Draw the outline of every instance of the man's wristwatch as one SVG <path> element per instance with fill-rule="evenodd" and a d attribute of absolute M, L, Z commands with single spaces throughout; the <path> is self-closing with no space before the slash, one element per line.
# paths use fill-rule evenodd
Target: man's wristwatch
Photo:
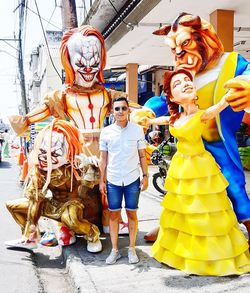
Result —
<path fill-rule="evenodd" d="M 143 177 L 148 177 L 148 174 L 143 174 Z"/>

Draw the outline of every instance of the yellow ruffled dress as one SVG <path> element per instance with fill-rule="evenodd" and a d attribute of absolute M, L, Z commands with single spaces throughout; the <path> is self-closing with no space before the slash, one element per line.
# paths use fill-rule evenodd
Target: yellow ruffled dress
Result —
<path fill-rule="evenodd" d="M 226 192 L 227 183 L 212 155 L 205 150 L 201 136 L 204 125 L 200 120 L 200 116 L 204 111 L 200 111 L 195 114 L 184 124 L 180 127 L 170 127 L 170 133 L 178 139 L 177 147 L 177 151 L 172 160 L 165 183 L 165 187 L 168 191 L 162 202 L 163 210 L 160 219 L 160 229 L 157 240 L 152 247 L 153 257 L 160 262 L 190 274 L 220 276 L 240 274 L 250 271 L 250 259 L 248 242 L 241 231 Z"/>

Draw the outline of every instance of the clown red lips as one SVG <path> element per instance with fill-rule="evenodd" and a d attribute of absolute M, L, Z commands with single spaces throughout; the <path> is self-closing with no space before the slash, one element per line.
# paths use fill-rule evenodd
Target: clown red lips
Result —
<path fill-rule="evenodd" d="M 75 83 L 87 88 L 90 88 L 97 80 L 97 75 L 100 70 L 101 66 L 100 58 L 101 54 L 101 44 L 97 37 L 93 36 L 83 36 L 79 33 L 75 33 L 75 34 L 71 36 L 68 43 L 68 47 L 70 58 L 71 65 L 75 73 Z"/>

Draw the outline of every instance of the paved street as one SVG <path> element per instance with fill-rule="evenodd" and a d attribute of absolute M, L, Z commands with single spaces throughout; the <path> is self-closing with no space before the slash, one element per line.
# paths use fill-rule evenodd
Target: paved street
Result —
<path fill-rule="evenodd" d="M 3 159 L 3 161 L 0 165 L 0 212 L 1 216 L 0 229 L 0 292 L 13 293 L 41 293 L 45 292 L 62 293 L 67 293 L 74 292 L 71 285 L 70 280 L 65 269 L 65 262 L 60 248 L 58 247 L 47 248 L 42 246 L 38 249 L 34 251 L 35 253 L 22 249 L 17 250 L 7 249 L 3 243 L 7 240 L 13 240 L 21 237 L 21 231 L 19 227 L 15 222 L 11 215 L 5 207 L 5 201 L 22 197 L 22 189 L 18 183 L 19 168 L 14 159 Z"/>
<path fill-rule="evenodd" d="M 142 292 L 146 293 L 163 292 L 201 292 L 243 292 L 250 292 L 250 275 L 223 277 L 202 277 L 185 274 L 177 270 L 172 269 L 155 261 L 151 256 L 150 244 L 146 243 L 143 239 L 145 233 L 157 225 L 161 209 L 160 204 L 162 198 L 158 192 L 152 187 L 151 181 L 152 177 L 150 175 L 150 186 L 148 190 L 141 194 L 140 203 L 140 208 L 138 212 L 139 222 L 138 244 L 137 249 L 140 259 L 140 263 L 133 265 L 128 264 L 127 256 L 128 236 L 122 236 L 119 240 L 122 257 L 115 265 L 106 266 L 105 260 L 110 251 L 110 241 L 108 235 L 102 235 L 103 251 L 97 254 L 91 254 L 86 251 L 86 242 L 82 237 L 78 237 L 77 244 L 62 249 L 58 246 L 53 248 L 40 247 L 34 251 L 40 261 L 43 259 L 43 264 L 33 262 L 29 268 L 29 263 L 33 261 L 29 253 L 25 252 L 7 250 L 1 245 L 1 253 L 5 258 L 1 268 L 1 272 L 14 274 L 12 265 L 7 265 L 6 256 L 10 259 L 18 255 L 18 259 L 19 269 L 22 264 L 24 268 L 22 275 L 24 280 L 29 280 L 30 276 L 34 274 L 33 270 L 42 273 L 43 280 L 49 277 L 49 281 L 56 284 L 53 289 L 44 282 L 40 282 L 43 286 L 42 290 L 36 292 L 82 292 L 86 293 L 99 292 L 108 293 L 129 292 Z M 8 229 L 6 224 L 3 225 L 4 236 L 2 240 L 20 236 L 19 228 L 5 210 L 4 215 L 7 219 Z M 67 279 L 68 275 L 74 287 L 69 291 L 68 282 L 62 282 L 62 276 Z M 10 198 L 16 198 L 17 191 L 12 190 L 10 186 L 7 191 L 12 193 Z M 247 188 L 250 192 L 250 174 L 246 172 L 247 178 Z M 154 166 L 150 166 L 150 174 L 152 175 L 158 168 Z M 6 183 L 13 186 L 13 181 Z M 23 283 L 20 277 L 17 282 Z M 13 171 L 18 171 L 12 165 Z M 9 290 L 4 292 L 18 292 Z M 2 206 L 1 211 L 6 208 Z M 34 268 L 37 264 L 39 268 Z M 66 267 L 64 270 L 64 263 Z"/>

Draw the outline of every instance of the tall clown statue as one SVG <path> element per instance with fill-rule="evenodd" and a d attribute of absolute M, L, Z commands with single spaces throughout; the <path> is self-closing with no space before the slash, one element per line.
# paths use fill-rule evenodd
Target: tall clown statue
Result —
<path fill-rule="evenodd" d="M 65 88 L 62 90 L 56 90 L 48 94 L 45 97 L 41 106 L 24 116 L 11 116 L 10 121 L 13 128 L 18 135 L 20 135 L 27 130 L 28 126 L 32 123 L 40 121 L 50 116 L 61 119 L 68 119 L 74 123 L 79 129 L 83 135 L 84 139 L 84 153 L 88 156 L 99 155 L 99 139 L 100 131 L 103 126 L 105 117 L 111 108 L 112 99 L 122 93 L 112 90 L 106 89 L 103 85 L 104 80 L 103 73 L 106 62 L 106 53 L 104 45 L 104 38 L 96 29 L 87 25 L 72 29 L 65 33 L 62 39 L 60 50 L 62 64 L 66 73 Z M 107 207 L 106 199 L 102 198 L 103 207 L 102 220 L 104 231 L 108 228 L 109 215 Z M 90 192 L 98 194 L 98 185 Z"/>
<path fill-rule="evenodd" d="M 60 222 L 71 231 L 84 236 L 87 241 L 87 250 L 90 252 L 99 252 L 103 248 L 99 238 L 100 232 L 97 226 L 92 223 L 91 213 L 91 209 L 86 209 L 89 203 L 85 193 L 81 192 L 81 188 L 88 186 L 93 186 L 98 183 L 93 175 L 93 171 L 98 173 L 98 158 L 93 156 L 91 157 L 84 156 L 82 152 L 83 144 L 83 139 L 81 134 L 77 128 L 72 124 L 64 120 L 54 119 L 51 124 L 41 131 L 36 138 L 34 148 L 30 157 L 31 169 L 26 187 L 24 189 L 24 197 L 14 200 L 9 201 L 5 204 L 22 231 L 22 238 L 15 240 L 5 242 L 6 246 L 32 249 L 36 248 L 39 241 L 39 234 L 38 222 L 41 216 L 55 220 Z"/>
<path fill-rule="evenodd" d="M 237 143 L 235 137 L 243 117 L 244 111 L 240 111 L 249 107 L 250 103 L 250 64 L 239 54 L 235 52 L 225 53 L 223 46 L 214 29 L 210 23 L 197 16 L 185 13 L 181 13 L 173 22 L 172 25 L 165 26 L 154 32 L 154 34 L 166 37 L 166 42 L 174 55 L 174 60 L 176 68 L 183 68 L 189 70 L 195 77 L 195 83 L 198 95 L 197 103 L 200 109 L 205 109 L 220 101 L 223 95 L 228 91 L 227 100 L 231 106 L 222 111 L 218 117 L 207 124 L 202 136 L 207 150 L 211 152 L 229 183 L 227 191 L 238 219 L 238 221 L 244 223 L 250 236 L 250 201 L 245 189 L 245 178 L 238 151 Z M 145 240 L 154 241 L 157 234 L 157 229 L 145 235 Z M 230 107 L 237 111 L 235 113 Z"/>

